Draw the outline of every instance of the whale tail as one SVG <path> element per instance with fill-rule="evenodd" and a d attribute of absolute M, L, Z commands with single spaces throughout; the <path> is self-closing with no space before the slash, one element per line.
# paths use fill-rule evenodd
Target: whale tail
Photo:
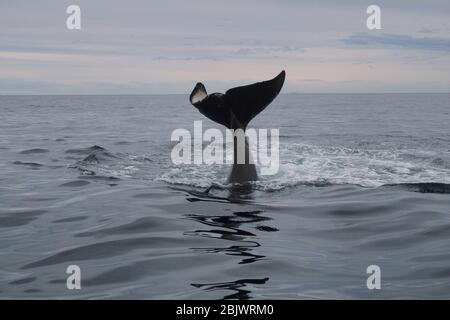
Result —
<path fill-rule="evenodd" d="M 273 79 L 230 89 L 224 94 L 219 93 L 207 94 L 205 86 L 201 83 L 197 83 L 190 96 L 190 102 L 203 114 L 210 119 L 231 129 L 241 129 L 245 130 L 249 122 L 258 114 L 262 111 L 273 101 L 280 91 L 285 81 L 285 71 L 283 70 Z"/>
<path fill-rule="evenodd" d="M 197 83 L 189 98 L 191 103 L 195 107 L 204 115 L 210 119 L 231 129 L 241 129 L 245 131 L 250 121 L 273 101 L 279 93 L 285 81 L 285 71 L 283 70 L 273 79 L 230 89 L 225 94 L 217 93 L 213 93 L 208 95 L 205 86 L 201 83 Z M 251 158 L 251 154 L 247 140 L 244 136 L 244 150 L 238 150 L 237 136 L 234 136 L 234 160 L 232 170 L 228 179 L 228 183 L 239 183 L 251 181 L 255 181 L 258 179 L 255 165 Z M 245 159 L 244 163 L 240 164 L 237 157 L 242 151 Z"/>
<path fill-rule="evenodd" d="M 241 128 L 245 130 L 248 124 L 252 119 L 266 108 L 276 97 L 279 93 L 285 81 L 285 71 L 283 70 L 273 79 L 252 84 L 233 88 L 226 91 L 224 98 L 226 103 L 230 108 Z"/>

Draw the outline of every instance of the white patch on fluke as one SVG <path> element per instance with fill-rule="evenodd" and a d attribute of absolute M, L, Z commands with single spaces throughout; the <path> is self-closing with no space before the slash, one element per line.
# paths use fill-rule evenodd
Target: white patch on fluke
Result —
<path fill-rule="evenodd" d="M 192 97 L 191 102 L 193 104 L 197 103 L 203 100 L 207 95 L 206 90 L 205 92 L 204 87 L 201 86 L 200 88 L 196 90 L 196 91 Z"/>

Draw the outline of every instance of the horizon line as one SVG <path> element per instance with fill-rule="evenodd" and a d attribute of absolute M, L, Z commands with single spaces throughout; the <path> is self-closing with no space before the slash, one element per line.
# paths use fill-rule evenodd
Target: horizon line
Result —
<path fill-rule="evenodd" d="M 111 93 L 41 93 L 5 93 L 0 93 L 0 96 L 149 96 L 172 95 L 189 95 L 189 93 L 121 93 L 117 94 Z M 405 91 L 391 92 L 386 92 L 292 92 L 280 93 L 280 95 L 297 95 L 306 94 L 310 95 L 315 94 L 331 94 L 335 95 L 340 94 L 450 94 L 450 91 L 446 92 L 442 91 L 418 92 L 409 92 Z"/>

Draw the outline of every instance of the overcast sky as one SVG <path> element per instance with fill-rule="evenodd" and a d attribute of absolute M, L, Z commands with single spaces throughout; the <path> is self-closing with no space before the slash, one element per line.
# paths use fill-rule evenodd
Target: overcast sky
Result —
<path fill-rule="evenodd" d="M 16 0 L 0 0 L 0 94 L 44 94 L 189 93 L 197 81 L 202 81 L 209 92 L 223 91 L 230 87 L 271 78 L 284 68 L 287 72 L 287 81 L 283 92 L 450 92 L 450 1 L 438 0 L 399 0 L 377 1 L 351 0 L 338 1 L 260 0 L 249 1 L 179 0 L 150 1 L 130 0 L 79 0 L 75 1 L 49 0 L 30 1 Z M 366 26 L 366 7 L 377 3 L 382 9 L 382 30 L 368 30 Z M 67 30 L 66 25 L 66 9 L 71 3 L 81 6 L 81 30 Z"/>

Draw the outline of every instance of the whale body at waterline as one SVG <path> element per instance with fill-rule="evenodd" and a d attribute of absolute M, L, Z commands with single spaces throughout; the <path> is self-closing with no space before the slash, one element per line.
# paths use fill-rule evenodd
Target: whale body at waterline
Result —
<path fill-rule="evenodd" d="M 285 80 L 285 71 L 283 70 L 273 79 L 233 88 L 226 91 L 226 93 L 216 93 L 208 94 L 204 85 L 200 82 L 197 83 L 190 95 L 190 103 L 208 118 L 224 126 L 229 129 L 236 130 L 240 129 L 245 132 L 247 126 L 252 119 L 269 105 L 277 96 L 281 90 Z M 258 180 L 256 168 L 252 159 L 247 139 L 246 138 L 244 143 L 245 163 L 237 163 L 238 154 L 237 141 L 236 135 L 234 138 L 234 158 L 232 170 L 228 179 L 228 183 L 243 183 Z"/>

